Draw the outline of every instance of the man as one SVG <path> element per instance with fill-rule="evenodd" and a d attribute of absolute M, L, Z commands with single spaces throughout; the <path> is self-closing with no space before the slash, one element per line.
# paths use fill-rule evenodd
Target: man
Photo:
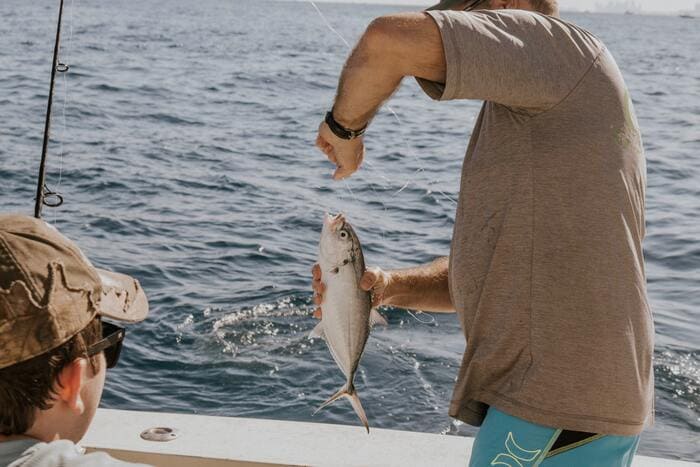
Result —
<path fill-rule="evenodd" d="M 84 436 L 100 402 L 107 369 L 116 365 L 125 333 L 124 329 L 101 319 L 129 322 L 141 322 L 148 314 L 147 299 L 138 282 L 131 277 L 94 268 L 76 245 L 43 221 L 19 215 L 0 215 L 0 466 L 29 467 L 71 466 L 79 467 L 136 465 L 120 462 L 103 453 L 83 454 L 83 450 L 75 444 Z"/>
<path fill-rule="evenodd" d="M 653 323 L 647 300 L 642 248 L 644 233 L 645 164 L 640 135 L 629 96 L 615 61 L 600 40 L 581 28 L 559 19 L 556 0 L 494 0 L 472 2 L 449 1 L 437 6 L 472 11 L 433 11 L 385 16 L 372 21 L 344 66 L 334 106 L 319 129 L 317 145 L 337 167 L 335 180 L 355 173 L 364 158 L 363 131 L 384 101 L 396 90 L 404 76 L 415 76 L 426 93 L 435 100 L 478 99 L 485 101 L 472 135 L 464 163 L 450 256 L 414 269 L 385 272 L 374 268 L 363 276 L 362 286 L 375 292 L 375 303 L 429 311 L 457 311 L 467 342 L 450 409 L 450 415 L 480 428 L 470 465 L 616 466 L 629 465 L 637 447 L 640 432 L 653 421 Z M 314 266 L 315 303 L 321 302 L 325 272 Z"/>

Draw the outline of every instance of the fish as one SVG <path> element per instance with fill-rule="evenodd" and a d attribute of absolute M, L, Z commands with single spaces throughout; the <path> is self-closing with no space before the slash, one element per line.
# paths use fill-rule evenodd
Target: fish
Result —
<path fill-rule="evenodd" d="M 316 410 L 313 415 L 341 398 L 347 398 L 369 434 L 369 423 L 354 384 L 354 377 L 357 370 L 369 336 L 371 327 L 375 324 L 387 324 L 385 319 L 372 307 L 371 293 L 360 288 L 360 280 L 365 271 L 365 261 L 360 242 L 356 232 L 343 214 L 331 215 L 325 213 L 319 248 L 318 262 L 325 285 L 321 307 L 323 311 L 322 319 L 312 331 L 310 337 L 324 339 L 334 360 L 346 378 L 345 384 Z"/>

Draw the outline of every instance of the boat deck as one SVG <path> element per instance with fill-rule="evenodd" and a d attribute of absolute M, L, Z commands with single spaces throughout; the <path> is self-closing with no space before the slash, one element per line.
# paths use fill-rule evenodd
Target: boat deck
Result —
<path fill-rule="evenodd" d="M 109 451 L 113 456 L 127 461 L 149 463 L 157 466 L 178 467 L 269 467 L 275 466 L 384 467 L 465 467 L 473 441 L 469 438 L 381 429 L 372 429 L 369 436 L 362 427 L 259 419 L 218 417 L 154 412 L 137 412 L 99 409 L 90 431 L 81 444 L 90 450 Z M 152 427 L 165 427 L 177 430 L 180 436 L 169 442 L 145 441 L 140 436 L 141 432 Z M 633 467 L 688 467 L 700 464 L 637 456 Z"/>

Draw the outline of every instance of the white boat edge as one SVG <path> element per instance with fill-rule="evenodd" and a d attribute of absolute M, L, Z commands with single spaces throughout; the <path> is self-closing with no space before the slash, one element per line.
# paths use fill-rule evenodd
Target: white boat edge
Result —
<path fill-rule="evenodd" d="M 261 419 L 99 409 L 88 433 L 80 444 L 90 451 L 105 451 L 122 460 L 171 467 L 244 467 L 300 466 L 365 467 L 466 467 L 473 439 L 465 437 L 410 432 L 373 428 L 368 436 L 362 426 L 351 426 Z M 633 467 L 667 467 L 700 466 L 696 463 L 636 456 Z M 140 436 L 143 431 L 155 427 L 173 428 L 178 433 L 177 438 L 167 442 L 147 441 Z"/>

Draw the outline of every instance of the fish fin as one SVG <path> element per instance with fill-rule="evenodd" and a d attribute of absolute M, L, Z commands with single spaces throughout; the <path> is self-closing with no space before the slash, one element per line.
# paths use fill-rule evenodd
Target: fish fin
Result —
<path fill-rule="evenodd" d="M 314 411 L 312 415 L 316 415 L 319 411 L 328 406 L 342 397 L 346 396 L 347 394 L 347 386 L 343 386 L 342 388 L 327 400 Z"/>
<path fill-rule="evenodd" d="M 376 309 L 372 309 L 370 313 L 369 320 L 371 326 L 377 325 L 388 326 L 388 322 L 387 321 Z"/>
<path fill-rule="evenodd" d="M 312 413 L 314 415 L 324 408 L 330 405 L 342 397 L 347 397 L 350 401 L 352 406 L 368 433 L 369 433 L 369 426 L 367 417 L 353 384 L 351 383 L 345 385 L 337 392 L 327 400 Z"/>
<path fill-rule="evenodd" d="M 352 406 L 358 416 L 363 424 L 368 434 L 370 431 L 368 422 L 367 417 L 364 410 L 359 397 L 353 387 L 351 392 L 346 395 L 350 400 Z"/>
<path fill-rule="evenodd" d="M 323 326 L 323 322 L 321 321 L 316 325 L 310 333 L 308 337 L 312 339 L 319 338 L 321 338 L 325 340 L 325 335 Z"/>

